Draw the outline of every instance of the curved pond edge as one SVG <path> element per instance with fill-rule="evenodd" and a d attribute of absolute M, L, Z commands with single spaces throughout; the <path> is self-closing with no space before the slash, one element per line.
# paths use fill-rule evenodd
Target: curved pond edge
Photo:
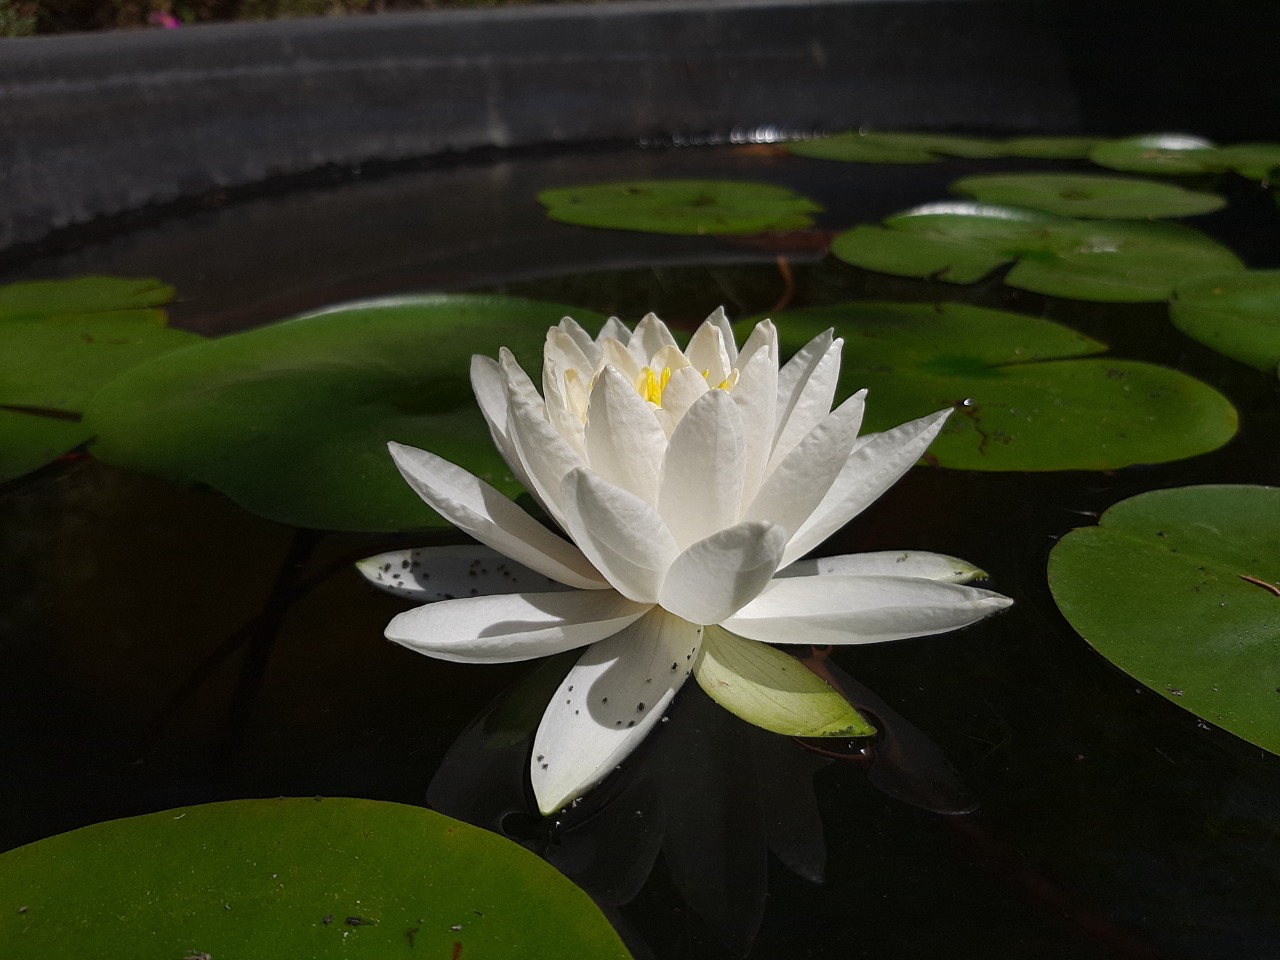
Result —
<path fill-rule="evenodd" d="M 1000 0 L 652 0 L 636 2 L 446 11 L 278 21 L 4 41 L 0 64 L 0 249 L 32 242 L 65 226 L 201 193 L 331 166 L 410 158 L 481 148 L 624 139 L 691 140 L 794 135 L 861 124 L 897 128 L 997 128 L 1020 132 L 1072 130 L 1077 126 L 1076 106 L 1061 51 L 1040 20 L 1037 3 Z"/>

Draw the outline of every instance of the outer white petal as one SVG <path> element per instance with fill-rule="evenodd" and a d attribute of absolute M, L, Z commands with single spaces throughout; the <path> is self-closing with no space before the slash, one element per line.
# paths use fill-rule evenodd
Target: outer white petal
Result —
<path fill-rule="evenodd" d="M 593 370 L 596 366 L 591 356 L 598 356 L 599 350 L 582 329 L 575 322 L 573 326 L 577 331 L 577 335 L 572 334 L 563 328 L 564 320 L 562 326 L 550 328 L 547 334 L 544 350 L 543 383 L 545 393 L 548 380 L 559 380 L 566 369 Z M 558 376 L 551 376 L 553 369 Z M 590 350 L 590 355 L 585 351 Z"/>
<path fill-rule="evenodd" d="M 482 595 L 487 596 L 525 592 L 544 592 L 567 587 L 483 545 L 452 545 L 392 551 L 363 559 L 356 564 L 357 569 L 373 585 L 387 592 L 417 603 L 423 603 Z"/>
<path fill-rule="evenodd" d="M 639 366 L 644 366 L 663 346 L 676 345 L 675 339 L 666 325 L 653 313 L 649 313 L 640 321 L 626 347 Z"/>
<path fill-rule="evenodd" d="M 614 365 L 632 384 L 637 381 L 644 363 L 637 362 L 621 341 L 611 339 L 601 340 L 601 358 L 592 374 L 596 373 L 606 365 Z"/>
<path fill-rule="evenodd" d="M 592 370 L 599 361 L 600 351 L 597 340 L 594 339 L 574 320 L 566 315 L 554 329 L 568 337 L 574 342 L 586 360 L 585 369 Z M 617 322 L 615 318 L 612 322 Z"/>
<path fill-rule="evenodd" d="M 510 662 L 540 657 L 591 644 L 617 633 L 644 615 L 651 608 L 627 600 L 613 591 L 560 591 L 543 593 L 524 593 L 456 599 L 427 604 L 397 615 L 386 627 L 386 638 L 435 658 L 459 662 Z"/>
<path fill-rule="evenodd" d="M 728 378 L 732 365 L 728 352 L 725 347 L 723 334 L 719 327 L 708 320 L 699 327 L 691 339 L 685 353 L 690 364 L 697 370 L 705 375 L 709 384 L 713 387 L 717 386 Z"/>
<path fill-rule="evenodd" d="M 392 442 L 388 446 L 395 463 L 408 483 L 433 509 L 472 537 L 526 566 L 567 585 L 585 589 L 600 589 L 607 585 L 579 549 L 544 527 L 491 486 L 463 469 L 429 452 Z"/>
<path fill-rule="evenodd" d="M 527 473 L 520 459 L 509 430 L 505 378 L 497 361 L 481 355 L 473 355 L 470 368 L 470 377 L 473 391 L 490 430 L 491 438 L 519 482 L 528 489 L 530 485 Z"/>
<path fill-rule="evenodd" d="M 722 390 L 710 390 L 693 404 L 672 433 L 663 465 L 659 488 L 658 509 L 681 549 L 737 522 L 740 510 L 745 446 L 744 429 L 740 413 L 730 396 Z"/>
<path fill-rule="evenodd" d="M 572 802 L 609 775 L 651 730 L 689 674 L 700 643 L 702 629 L 655 607 L 648 614 L 614 636 L 590 647 L 569 673 L 547 707 L 534 739 L 531 769 L 532 785 L 541 811 L 548 815 Z"/>
<path fill-rule="evenodd" d="M 788 383 L 787 379 L 801 353 L 779 372 L 779 398 L 776 413 L 776 431 L 773 449 L 765 476 L 831 411 L 838 379 L 843 340 L 838 338 L 829 344 L 824 352 L 800 369 L 794 385 Z M 813 340 L 810 345 L 821 343 L 823 337 Z"/>
<path fill-rule="evenodd" d="M 900 550 L 852 554 L 798 561 L 777 574 L 782 577 L 843 575 L 852 576 L 889 576 L 921 578 L 950 583 L 966 583 L 972 580 L 986 578 L 987 574 L 979 568 L 963 560 L 950 556 L 922 551 L 904 551 Z"/>
<path fill-rule="evenodd" d="M 705 322 L 712 324 L 718 328 L 721 334 L 721 342 L 728 358 L 728 367 L 732 368 L 737 365 L 738 353 L 733 330 L 722 306 L 718 306 L 707 318 Z"/>
<path fill-rule="evenodd" d="M 753 350 L 743 366 L 738 367 L 739 377 L 731 395 L 741 412 L 744 425 L 764 425 L 760 430 L 750 426 L 745 432 L 743 503 L 750 503 L 758 491 L 773 445 L 773 431 L 769 426 L 775 422 L 778 369 L 776 344 L 767 335 L 762 337 L 759 347 Z M 761 324 L 755 329 L 760 330 L 766 324 Z M 773 331 L 772 325 L 768 324 L 768 331 Z"/>
<path fill-rule="evenodd" d="M 860 391 L 823 419 L 765 478 L 757 494 L 744 512 L 744 519 L 764 520 L 781 525 L 791 534 L 799 529 L 821 502 L 840 473 L 852 450 L 862 421 L 865 391 Z"/>
<path fill-rule="evenodd" d="M 671 565 L 661 589 L 659 602 L 662 607 L 683 618 L 699 624 L 714 624 L 728 618 L 759 595 L 771 579 L 781 559 L 788 535 L 784 528 L 764 522 L 744 522 L 720 531 L 694 544 L 680 554 Z"/>
<path fill-rule="evenodd" d="M 570 470 L 585 465 L 585 461 L 548 421 L 544 402 L 530 384 L 528 389 L 522 389 L 517 378 L 512 377 L 509 367 L 503 366 L 508 375 L 508 417 L 515 448 L 530 480 L 530 491 L 540 502 L 551 516 L 563 527 L 563 512 L 559 501 L 561 480 Z M 511 367 L 519 370 L 512 360 Z"/>
<path fill-rule="evenodd" d="M 562 498 L 569 532 L 586 556 L 620 593 L 633 601 L 655 603 L 666 573 L 678 553 L 677 545 L 656 510 L 648 503 L 630 492 L 609 483 L 590 471 L 579 468 L 568 473 L 563 481 Z"/>
<path fill-rule="evenodd" d="M 656 503 L 659 474 L 668 439 L 652 409 L 615 367 L 608 365 L 603 369 L 591 391 L 585 435 L 586 448 L 591 470 L 609 482 L 628 490 L 651 504 Z"/>
<path fill-rule="evenodd" d="M 831 575 L 813 577 L 775 578 L 755 600 L 722 624 L 725 628 L 742 636 L 771 643 L 839 644 L 878 642 L 939 633 L 965 626 L 1012 604 L 1011 599 L 987 590 L 917 578 Z"/>
<path fill-rule="evenodd" d="M 757 351 L 765 347 L 770 347 L 776 363 L 778 353 L 776 328 L 771 320 L 766 319 L 755 326 L 744 344 L 735 361 L 735 366 L 740 370 L 744 369 Z"/>
<path fill-rule="evenodd" d="M 811 550 L 873 502 L 917 462 L 939 431 L 950 412 L 949 408 L 868 438 L 855 447 L 836 480 L 822 501 L 792 538 L 783 561 L 783 567 Z"/>

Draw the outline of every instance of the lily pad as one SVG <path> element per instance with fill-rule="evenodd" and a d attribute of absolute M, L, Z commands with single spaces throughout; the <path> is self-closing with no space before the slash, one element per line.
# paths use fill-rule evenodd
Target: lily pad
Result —
<path fill-rule="evenodd" d="M 1144 363 L 1098 357 L 1107 346 L 1058 324 L 1018 314 L 955 303 L 893 303 L 859 302 L 788 311 L 775 317 L 784 351 L 794 351 L 823 329 L 833 327 L 847 342 L 840 380 L 844 394 L 868 387 L 867 430 L 882 430 L 950 405 L 956 410 L 928 452 L 928 459 L 944 467 L 990 471 L 1110 470 L 1135 464 L 1166 462 L 1205 453 L 1226 443 L 1237 431 L 1237 413 L 1227 399 L 1208 386 L 1178 371 Z"/>
<path fill-rule="evenodd" d="M 257 514 L 299 526 L 343 530 L 388 531 L 446 525 L 404 484 L 385 448 L 390 439 L 426 448 L 476 473 L 511 496 L 521 489 L 496 451 L 467 379 L 472 354 L 495 355 L 504 344 L 535 370 L 548 328 L 568 312 L 588 324 L 604 318 L 572 307 L 499 296 L 429 295 L 391 298 L 342 306 L 205 343 L 133 369 L 98 393 L 88 407 L 86 422 L 98 436 L 91 452 L 110 463 L 214 487 Z"/>
<path fill-rule="evenodd" d="M 157 307 L 171 300 L 174 289 L 155 280 L 91 277 L 77 280 L 27 282 L 0 287 L 0 427 L 0 480 L 11 479 L 43 466 L 89 439 L 92 432 L 77 421 L 89 397 L 100 387 L 136 364 L 203 340 L 198 334 L 167 328 L 167 314 Z"/>
<path fill-rule="evenodd" d="M 768 231 L 793 231 L 813 226 L 811 214 L 823 211 L 820 205 L 784 187 L 751 182 L 700 180 L 660 180 L 595 184 L 543 190 L 537 197 L 551 219 L 575 225 L 665 234 L 696 235 L 756 234 Z"/>
<path fill-rule="evenodd" d="M 884 227 L 859 226 L 837 236 L 832 243 L 832 255 L 858 267 L 902 276 L 929 277 L 952 283 L 973 283 L 1004 264 L 1013 264 L 1004 279 L 1010 286 L 1048 295 L 1104 302 L 1141 302 L 1165 300 L 1178 283 L 1208 273 L 1245 269 L 1232 252 L 1200 232 L 1173 223 L 1117 220 L 1080 220 L 1020 207 L 955 201 L 924 205 L 886 219 Z"/>
<path fill-rule="evenodd" d="M 945 157 L 982 158 L 1003 156 L 1005 151 L 998 142 L 983 138 L 921 133 L 899 133 L 850 131 L 812 140 L 786 144 L 786 149 L 796 155 L 810 158 L 863 163 L 933 163 Z"/>
<path fill-rule="evenodd" d="M 1179 286 L 1170 305 L 1170 316 L 1175 326 L 1184 333 L 1218 352 L 1269 373 L 1277 373 L 1280 366 L 1280 270 L 1270 270 L 1204 276 Z"/>
<path fill-rule="evenodd" d="M 1213 193 L 1189 190 L 1176 185 L 1138 178 L 1083 174 L 1028 173 L 980 175 L 963 178 L 951 184 L 950 191 L 987 203 L 1020 206 L 1070 217 L 1136 219 L 1191 216 L 1215 211 L 1225 206 L 1225 199 Z"/>
<path fill-rule="evenodd" d="M 625 947 L 589 897 L 540 858 L 501 837 L 426 809 L 370 800 L 281 798 L 208 804 L 94 825 L 0 854 L 0 941 L 27 958 L 92 957 L 96 960 L 170 960 L 193 958 L 270 957 L 274 960 L 322 960 L 326 958 L 464 957 L 523 958 L 628 958 Z"/>
<path fill-rule="evenodd" d="M 1182 175 L 1215 174 L 1229 171 L 1264 183 L 1273 181 L 1280 170 L 1280 143 L 1252 143 L 1218 146 L 1207 140 L 1181 134 L 1159 134 L 1107 142 L 1099 145 L 1089 155 L 1097 165 L 1133 172 Z"/>
<path fill-rule="evenodd" d="M 1096 650 L 1125 672 L 1184 709 L 1273 753 L 1280 753 L 1280 698 L 1276 670 L 1280 651 L 1280 488 L 1218 485 L 1155 490 L 1123 501 L 1104 512 L 1097 526 L 1074 530 L 1054 546 L 1047 572 L 1054 599 L 1069 622 Z"/>
<path fill-rule="evenodd" d="M 1002 147 L 1004 156 L 1038 159 L 1082 159 L 1088 157 L 1090 152 L 1103 141 L 1099 138 L 1079 136 L 1015 137 L 1003 142 Z"/>

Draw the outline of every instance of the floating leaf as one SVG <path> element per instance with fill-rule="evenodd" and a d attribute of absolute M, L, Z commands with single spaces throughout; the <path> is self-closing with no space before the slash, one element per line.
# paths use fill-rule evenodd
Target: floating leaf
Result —
<path fill-rule="evenodd" d="M 105 383 L 139 363 L 202 340 L 197 334 L 167 328 L 165 311 L 155 308 L 171 299 L 174 290 L 156 280 L 90 277 L 78 280 L 29 282 L 0 286 L 0 409 L 0 480 L 11 479 L 37 469 L 89 439 L 92 433 L 77 421 L 89 397 Z"/>
<path fill-rule="evenodd" d="M 1123 501 L 1104 512 L 1097 526 L 1073 530 L 1056 545 L 1050 556 L 1048 574 L 1053 597 L 1069 622 L 1095 649 L 1124 671 L 1183 708 L 1273 753 L 1280 753 L 1280 688 L 1276 671 L 1280 639 L 1280 488 L 1220 485 L 1154 490 Z"/>
<path fill-rule="evenodd" d="M 921 304 L 860 302 L 788 311 L 775 317 L 783 350 L 794 350 L 830 326 L 847 341 L 841 375 L 843 393 L 868 387 L 867 430 L 881 430 L 950 405 L 957 408 L 928 453 L 940 466 L 976 470 L 1101 470 L 1180 459 L 1216 449 L 1237 431 L 1237 414 L 1229 402 L 1212 388 L 1177 371 L 1140 362 L 1090 357 L 1105 351 L 1105 345 L 1057 324 L 1022 315 L 955 303 Z"/>
<path fill-rule="evenodd" d="M 1269 183 L 1280 168 L 1280 143 L 1248 143 L 1220 147 L 1207 140 L 1180 134 L 1160 134 L 1107 142 L 1099 145 L 1089 154 L 1092 160 L 1102 166 L 1134 172 L 1182 175 L 1213 174 L 1231 171 L 1247 178 Z"/>
<path fill-rule="evenodd" d="M 215 803 L 98 824 L 0 854 L 0 939 L 23 958 L 91 957 L 95 960 L 267 957 L 277 960 L 322 960 L 326 958 L 462 957 L 525 958 L 628 958 L 623 944 L 591 900 L 550 865 L 502 837 L 425 809 L 371 800 L 282 798 Z"/>
<path fill-rule="evenodd" d="M 1213 154 L 1214 144 L 1210 141 L 1185 134 L 1163 133 L 1106 141 L 1093 148 L 1089 156 L 1094 163 L 1113 169 L 1137 173 L 1184 175 L 1200 174 L 1212 170 L 1205 159 Z"/>
<path fill-rule="evenodd" d="M 512 496 L 520 489 L 497 453 L 471 391 L 467 373 L 472 354 L 496 355 L 504 344 L 529 363 L 539 357 L 547 328 L 569 312 L 584 323 L 603 322 L 599 315 L 565 306 L 497 296 L 434 295 L 391 298 L 342 306 L 202 344 L 132 370 L 99 393 L 88 407 L 87 422 L 98 435 L 93 454 L 111 463 L 212 486 L 255 513 L 295 525 L 330 529 L 384 531 L 444 525 L 402 481 L 385 448 L 390 439 L 421 447 L 468 468 Z"/>
<path fill-rule="evenodd" d="M 1189 190 L 1172 184 L 1135 178 L 1084 174 L 1027 173 L 980 175 L 963 178 L 952 183 L 950 188 L 953 193 L 972 197 L 984 203 L 1014 205 L 1071 217 L 1134 219 L 1189 216 L 1211 212 L 1224 206 L 1226 201 L 1216 194 Z"/>
<path fill-rule="evenodd" d="M 728 710 L 755 726 L 780 734 L 805 737 L 870 737 L 876 731 L 846 699 L 797 659 L 769 645 L 740 637 L 715 625 L 706 627 L 695 674 L 698 683 L 709 696 Z"/>
<path fill-rule="evenodd" d="M 1102 142 L 1100 138 L 1072 136 L 1011 138 L 1003 142 L 1002 147 L 1004 156 L 1038 159 L 1082 159 L 1088 157 L 1091 150 Z"/>
<path fill-rule="evenodd" d="M 1170 306 L 1170 317 L 1178 329 L 1216 351 L 1269 373 L 1276 373 L 1280 363 L 1280 270 L 1207 275 L 1178 286 Z"/>
<path fill-rule="evenodd" d="M 1166 299 L 1175 285 L 1198 275 L 1244 269 L 1231 251 L 1201 233 L 1173 223 L 1115 220 L 1080 220 L 1018 207 L 956 201 L 924 205 L 886 219 L 884 227 L 861 226 L 835 237 L 831 248 L 833 256 L 859 267 L 903 276 L 932 277 L 952 283 L 972 283 L 1004 263 L 1014 263 L 1004 280 L 1009 286 L 1049 295 L 1106 302 L 1140 302 Z"/>
<path fill-rule="evenodd" d="M 981 138 L 921 133 L 894 133 L 850 131 L 812 140 L 785 144 L 786 149 L 793 154 L 809 158 L 862 163 L 933 163 L 945 156 L 971 158 L 999 157 L 1005 154 L 999 142 Z"/>
<path fill-rule="evenodd" d="M 679 235 L 747 234 L 804 229 L 813 225 L 811 214 L 823 210 L 818 204 L 784 187 L 750 182 L 701 180 L 660 180 L 597 184 L 544 190 L 537 198 L 553 220 L 583 226 Z"/>

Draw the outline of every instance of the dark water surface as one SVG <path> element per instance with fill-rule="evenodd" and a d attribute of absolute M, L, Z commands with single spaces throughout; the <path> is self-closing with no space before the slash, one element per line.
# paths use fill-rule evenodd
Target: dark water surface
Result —
<path fill-rule="evenodd" d="M 831 668 L 870 689 L 942 752 L 959 779 L 942 790 L 978 801 L 977 813 L 943 816 L 891 795 L 855 760 L 828 760 L 709 709 L 693 684 L 621 777 L 552 832 L 520 808 L 524 746 L 513 745 L 505 767 L 475 771 L 457 750 L 433 787 L 432 801 L 539 847 L 614 910 L 639 957 L 710 958 L 739 954 L 759 921 L 752 957 L 765 958 L 1265 958 L 1280 956 L 1280 759 L 1203 723 L 1109 665 L 1065 624 L 1048 596 L 1044 562 L 1056 539 L 1118 501 L 1147 489 L 1205 482 L 1280 483 L 1280 383 L 1183 338 L 1158 304 L 1122 307 L 1064 301 L 1006 289 L 994 278 L 970 288 L 872 275 L 827 258 L 810 236 L 768 244 L 594 231 L 547 222 L 531 197 L 546 186 L 641 177 L 738 177 L 787 184 L 826 205 L 818 227 L 835 231 L 946 195 L 946 184 L 965 173 L 1072 166 L 986 160 L 921 167 L 845 165 L 801 160 L 756 146 L 465 158 L 450 166 L 403 167 L 253 198 L 210 198 L 204 210 L 125 221 L 0 260 L 0 281 L 94 273 L 157 276 L 179 288 L 173 323 L 211 335 L 245 328 L 336 301 L 401 292 L 489 289 L 577 304 L 635 320 L 649 310 L 688 326 L 722 303 L 732 317 L 851 299 L 957 299 L 1051 318 L 1111 344 L 1113 354 L 1176 366 L 1224 391 L 1241 411 L 1241 434 L 1221 451 L 1177 463 L 1105 473 L 987 474 L 917 468 L 820 552 L 908 548 L 950 553 L 980 564 L 1017 604 L 1010 612 L 957 634 L 834 651 Z M 382 640 L 382 626 L 402 605 L 368 587 L 349 562 L 424 538 L 319 534 L 255 518 L 223 498 L 80 458 L 0 488 L 0 647 L 6 667 L 0 693 L 0 850 L 101 820 L 194 803 L 258 795 L 351 795 L 421 804 L 449 746 L 496 696 L 530 674 L 530 665 L 466 666 L 427 659 Z M 1192 221 L 1260 268 L 1278 264 L 1275 204 L 1259 187 L 1231 181 L 1229 210 Z M 477 797 L 467 778 L 484 775 L 488 785 Z M 783 856 L 764 859 L 766 836 Z"/>

